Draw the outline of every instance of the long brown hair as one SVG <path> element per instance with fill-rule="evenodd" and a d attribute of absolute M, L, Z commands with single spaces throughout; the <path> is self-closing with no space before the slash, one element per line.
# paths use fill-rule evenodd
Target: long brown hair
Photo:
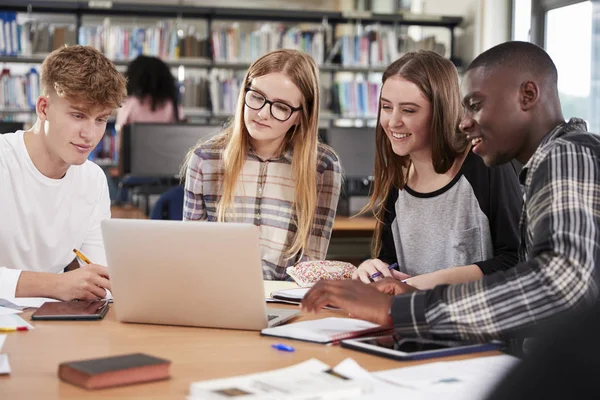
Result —
<path fill-rule="evenodd" d="M 306 53 L 289 49 L 281 49 L 266 54 L 255 61 L 246 73 L 238 98 L 236 110 L 233 120 L 220 134 L 213 138 L 215 147 L 222 148 L 221 164 L 224 174 L 220 189 L 220 199 L 217 206 L 218 221 L 235 220 L 234 203 L 235 191 L 238 178 L 246 161 L 250 146 L 249 133 L 244 121 L 245 89 L 250 86 L 253 79 L 272 73 L 282 72 L 296 85 L 302 94 L 302 99 L 299 123 L 286 134 L 284 148 L 293 148 L 292 169 L 292 176 L 295 185 L 294 208 L 297 229 L 291 246 L 286 252 L 287 256 L 292 257 L 300 252 L 300 259 L 307 249 L 317 204 L 317 175 L 318 127 L 320 104 L 320 86 L 318 68 L 313 59 Z M 194 148 L 188 153 L 187 162 L 197 148 Z"/>
<path fill-rule="evenodd" d="M 416 85 L 432 106 L 431 126 L 432 140 L 432 162 L 436 173 L 441 174 L 445 173 L 453 166 L 455 159 L 465 152 L 468 143 L 465 137 L 457 134 L 461 113 L 459 81 L 457 70 L 451 61 L 432 51 L 421 51 L 407 53 L 387 67 L 383 74 L 382 87 L 389 77 L 400 76 Z M 377 257 L 381 247 L 381 237 L 383 226 L 383 216 L 386 211 L 385 202 L 392 189 L 403 189 L 407 181 L 411 157 L 395 155 L 385 132 L 380 123 L 381 103 L 380 98 L 378 116 L 375 134 L 376 152 L 374 171 L 373 191 L 369 202 L 362 211 L 372 211 L 378 221 L 372 241 L 372 257 Z"/>

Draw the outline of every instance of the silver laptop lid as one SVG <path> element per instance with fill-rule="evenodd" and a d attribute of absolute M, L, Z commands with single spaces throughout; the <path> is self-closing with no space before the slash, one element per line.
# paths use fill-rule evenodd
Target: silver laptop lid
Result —
<path fill-rule="evenodd" d="M 116 318 L 121 321 L 146 323 L 256 330 L 265 328 L 267 324 L 259 243 L 259 228 L 251 224 L 121 219 L 110 219 L 102 222 L 102 232 L 105 244 Z"/>

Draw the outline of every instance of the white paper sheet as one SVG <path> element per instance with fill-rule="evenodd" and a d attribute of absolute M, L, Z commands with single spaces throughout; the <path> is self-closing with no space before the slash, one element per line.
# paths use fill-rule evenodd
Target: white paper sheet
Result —
<path fill-rule="evenodd" d="M 191 383 L 189 400 L 204 399 L 225 399 L 242 395 L 243 399 L 269 400 L 291 399 L 298 400 L 336 400 L 360 398 L 365 389 L 362 382 L 348 380 L 328 372 L 329 366 L 315 359 L 310 360 L 288 367 L 266 372 L 229 378 Z"/>
<path fill-rule="evenodd" d="M 11 370 L 9 362 L 8 355 L 6 354 L 0 354 L 0 375 L 3 375 L 10 374 Z"/>
<path fill-rule="evenodd" d="M 14 314 L 7 315 L 0 315 L 0 329 L 4 328 L 9 329 L 21 327 L 26 327 L 30 330 L 34 330 L 34 327 L 18 315 Z"/>
<path fill-rule="evenodd" d="M 38 297 L 16 297 L 12 298 L 1 299 L 7 301 L 20 308 L 39 308 L 43 303 L 48 302 L 55 302 L 60 301 L 55 299 Z M 9 304 L 7 307 L 11 307 Z M 6 304 L 5 302 L 1 304 Z"/>
<path fill-rule="evenodd" d="M 0 316 L 5 315 L 16 314 L 21 313 L 21 311 L 17 309 L 9 308 L 0 306 Z"/>

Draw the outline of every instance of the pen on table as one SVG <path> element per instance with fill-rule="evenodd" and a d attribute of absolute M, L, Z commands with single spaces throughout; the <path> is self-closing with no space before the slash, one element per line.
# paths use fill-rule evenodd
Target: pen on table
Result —
<path fill-rule="evenodd" d="M 293 347 L 283 344 L 279 343 L 281 344 L 275 344 L 271 345 L 271 347 L 277 350 L 288 352 L 294 352 L 295 349 Z"/>
<path fill-rule="evenodd" d="M 91 264 L 92 262 L 84 255 L 79 251 L 77 249 L 73 249 L 73 251 L 76 255 L 78 257 L 84 262 L 87 264 Z"/>
<path fill-rule="evenodd" d="M 372 275 L 371 274 L 371 279 L 373 279 L 382 276 L 382 272 L 378 271 L 377 272 Z M 398 264 L 397 262 L 387 266 L 388 270 L 390 270 L 398 266 Z"/>

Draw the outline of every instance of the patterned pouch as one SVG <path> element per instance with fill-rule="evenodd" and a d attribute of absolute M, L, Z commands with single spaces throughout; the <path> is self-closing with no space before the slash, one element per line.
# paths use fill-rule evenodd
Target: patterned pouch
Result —
<path fill-rule="evenodd" d="M 286 269 L 286 273 L 301 287 L 310 287 L 319 280 L 323 279 L 334 280 L 338 280 L 351 279 L 352 275 L 356 268 L 353 264 L 347 262 L 328 260 L 321 261 L 305 261 Z"/>

